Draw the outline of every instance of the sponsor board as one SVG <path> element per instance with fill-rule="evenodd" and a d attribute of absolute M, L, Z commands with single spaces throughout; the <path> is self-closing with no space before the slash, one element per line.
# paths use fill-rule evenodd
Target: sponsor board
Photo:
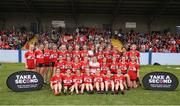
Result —
<path fill-rule="evenodd" d="M 31 91 L 36 90 L 40 90 L 43 86 L 43 78 L 39 73 L 31 71 L 18 71 L 20 72 L 16 72 L 10 75 L 7 80 L 6 83 L 9 89 L 11 89 L 13 91 L 18 92 Z"/>
<path fill-rule="evenodd" d="M 143 78 L 142 83 L 143 81 L 143 87 L 144 85 L 145 89 L 150 90 L 157 90 L 168 91 L 175 90 L 178 86 L 179 82 L 177 77 L 173 74 L 168 72 L 153 72 L 146 74 Z"/>

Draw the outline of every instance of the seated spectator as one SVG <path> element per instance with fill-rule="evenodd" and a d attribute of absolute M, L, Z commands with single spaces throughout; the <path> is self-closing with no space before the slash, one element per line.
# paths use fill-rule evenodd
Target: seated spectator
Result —
<path fill-rule="evenodd" d="M 31 39 L 32 39 L 33 35 L 31 34 L 26 33 L 28 32 L 23 33 L 9 30 L 1 30 L 0 33 L 0 49 L 21 49 L 25 44 L 25 43 Z"/>

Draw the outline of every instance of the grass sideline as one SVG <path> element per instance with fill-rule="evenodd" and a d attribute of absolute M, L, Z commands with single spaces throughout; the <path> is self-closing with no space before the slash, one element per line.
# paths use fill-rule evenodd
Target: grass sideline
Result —
<path fill-rule="evenodd" d="M 139 88 L 128 91 L 124 95 L 118 94 L 120 95 L 115 95 L 107 94 L 109 95 L 104 94 L 100 94 L 86 95 L 88 94 L 82 95 L 78 95 L 58 96 L 54 96 L 50 90 L 50 88 L 48 85 L 44 87 L 43 88 L 42 90 L 30 92 L 13 92 L 9 89 L 7 88 L 6 81 L 7 77 L 12 73 L 18 71 L 23 70 L 24 66 L 24 64 L 7 63 L 3 63 L 0 69 L 0 105 L 180 105 L 180 86 L 175 90 L 177 91 L 156 91 L 144 90 L 143 87 L 139 87 Z M 180 67 L 180 66 L 141 66 L 140 72 L 141 78 L 147 73 L 154 71 L 161 71 L 170 72 L 174 74 L 180 79 L 180 69 L 175 69 L 176 67 Z"/>

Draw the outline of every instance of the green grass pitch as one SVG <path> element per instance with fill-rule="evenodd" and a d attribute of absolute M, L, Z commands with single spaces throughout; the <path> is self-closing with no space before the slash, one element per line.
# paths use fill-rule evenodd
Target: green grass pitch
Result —
<path fill-rule="evenodd" d="M 115 95 L 107 94 L 109 95 L 104 94 L 100 94 L 86 95 L 88 94 L 80 95 L 76 95 L 58 96 L 54 96 L 50 90 L 50 89 L 49 85 L 43 87 L 42 90 L 29 92 L 13 92 L 9 89 L 7 88 L 6 81 L 7 77 L 12 73 L 18 71 L 23 70 L 24 66 L 24 64 L 15 64 L 11 63 L 7 64 L 2 64 L 2 65 L 0 69 L 0 105 L 13 105 L 11 104 L 18 105 L 45 105 L 43 104 L 50 105 L 121 105 L 119 104 L 126 105 L 180 105 L 180 86 L 174 91 L 156 91 L 144 90 L 143 87 L 139 87 L 139 88 L 128 91 L 124 95 L 118 94 L 120 95 Z M 174 74 L 180 79 L 180 69 L 175 69 L 180 66 L 141 66 L 140 72 L 141 78 L 147 73 L 154 71 L 163 71 L 170 72 Z"/>

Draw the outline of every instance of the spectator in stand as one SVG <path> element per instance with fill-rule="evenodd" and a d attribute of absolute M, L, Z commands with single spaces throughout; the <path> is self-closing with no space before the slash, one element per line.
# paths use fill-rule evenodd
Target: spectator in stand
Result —
<path fill-rule="evenodd" d="M 33 36 L 32 34 L 28 34 L 27 32 L 23 33 L 9 30 L 1 30 L 0 33 L 0 49 L 21 49 L 27 41 L 31 39 Z"/>
<path fill-rule="evenodd" d="M 127 33 L 123 36 L 125 36 L 123 41 L 122 42 L 124 43 L 124 47 L 128 50 L 130 49 L 130 45 L 134 43 L 135 44 L 136 44 L 138 48 L 137 49 L 141 52 L 149 52 L 151 50 L 154 52 L 172 53 L 178 53 L 180 52 L 179 49 L 180 47 L 177 43 L 176 45 L 176 40 L 180 39 L 179 38 L 169 34 L 158 34 L 156 33 L 151 35 L 149 34 L 135 33 L 136 32 L 132 33 Z"/>
<path fill-rule="evenodd" d="M 147 34 L 136 32 L 130 31 L 132 32 L 123 34 L 122 31 L 120 32 L 115 31 L 115 33 L 123 43 L 125 48 L 130 51 L 130 46 L 131 44 L 135 44 L 137 45 L 137 49 L 141 52 L 147 52 L 151 50 L 154 52 L 174 53 L 179 53 L 180 51 L 180 47 L 178 43 L 177 42 L 180 38 L 178 35 L 174 36 L 168 33 L 169 34 L 160 34 L 156 33 L 152 34 Z M 47 42 L 51 45 L 56 44 L 59 48 L 63 43 L 64 45 L 68 44 L 68 46 L 72 46 L 72 47 L 76 44 L 81 45 L 79 46 L 86 45 L 86 43 L 89 43 L 89 47 L 92 48 L 91 46 L 95 44 L 97 46 L 93 48 L 96 48 L 100 46 L 104 46 L 108 45 L 109 40 L 109 36 L 106 33 L 98 31 L 96 28 L 80 27 L 81 28 L 77 28 L 77 29 L 73 35 L 64 33 L 60 33 L 54 29 L 52 31 L 48 31 L 38 36 L 38 42 L 36 42 L 36 45 L 42 44 L 46 44 L 44 43 Z M 27 41 L 29 41 L 33 36 L 33 35 L 26 32 L 24 33 L 8 30 L 1 30 L 0 33 L 0 49 L 21 49 Z M 76 37 L 77 38 L 76 40 L 72 40 Z"/>

